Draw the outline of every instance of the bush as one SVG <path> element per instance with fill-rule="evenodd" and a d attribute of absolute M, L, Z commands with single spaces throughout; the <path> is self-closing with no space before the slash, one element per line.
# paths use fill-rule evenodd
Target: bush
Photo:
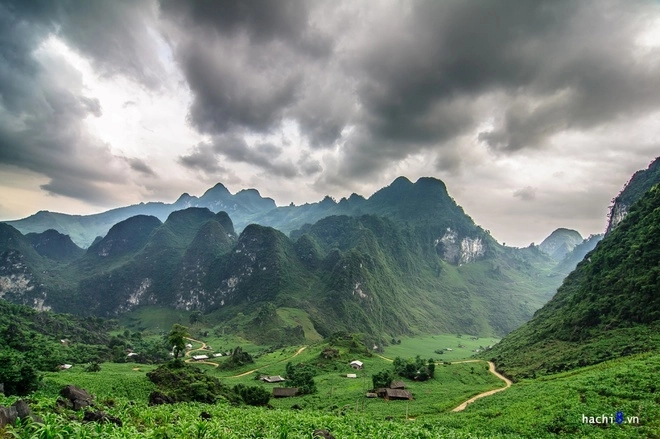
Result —
<path fill-rule="evenodd" d="M 298 394 L 311 394 L 317 392 L 317 388 L 313 378 L 314 376 L 314 371 L 310 366 L 301 364 L 294 366 L 289 362 L 286 367 L 286 373 L 289 387 L 298 387 Z"/>
<path fill-rule="evenodd" d="M 10 351 L 0 352 L 0 382 L 4 383 L 4 391 L 5 395 L 26 395 L 37 389 L 41 378 L 37 373 L 36 369 L 29 364 L 19 355 Z"/>
<path fill-rule="evenodd" d="M 257 406 L 267 406 L 271 397 L 271 393 L 267 390 L 261 387 L 257 386 L 246 386 L 242 384 L 238 384 L 232 389 L 235 394 L 239 395 L 243 402 L 248 405 Z"/>

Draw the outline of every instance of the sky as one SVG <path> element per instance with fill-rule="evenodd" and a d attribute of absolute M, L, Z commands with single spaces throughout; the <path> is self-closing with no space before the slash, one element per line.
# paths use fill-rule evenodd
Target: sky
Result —
<path fill-rule="evenodd" d="M 252 187 L 283 205 L 320 201 L 327 194 L 338 200 L 354 192 L 367 197 L 402 174 L 412 180 L 428 175 L 445 181 L 450 194 L 474 220 L 501 242 L 518 246 L 540 241 L 558 227 L 576 228 L 584 237 L 605 230 L 609 206 L 631 175 L 660 155 L 660 3 L 654 1 L 564 0 L 362 0 L 158 1 L 0 0 L 0 220 L 18 219 L 42 210 L 86 214 L 144 201 L 173 202 L 183 191 L 197 196 L 220 181 L 233 192 Z"/>

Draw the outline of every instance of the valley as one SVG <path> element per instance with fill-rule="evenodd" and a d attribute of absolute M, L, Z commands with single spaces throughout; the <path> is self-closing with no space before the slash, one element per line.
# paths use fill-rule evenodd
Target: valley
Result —
<path fill-rule="evenodd" d="M 368 199 L 352 197 L 356 211 L 325 200 L 302 216 L 311 223 L 294 223 L 286 232 L 255 223 L 235 230 L 232 215 L 195 206 L 171 212 L 165 219 L 140 214 L 116 223 L 85 251 L 58 231 L 22 233 L 9 225 L 0 224 L 0 333 L 0 381 L 6 385 L 0 406 L 8 407 L 24 395 L 30 395 L 31 408 L 41 420 L 2 424 L 0 433 L 16 436 L 57 437 L 224 437 L 303 438 L 322 430 L 336 437 L 451 437 L 536 438 L 553 437 L 654 438 L 660 430 L 655 378 L 660 370 L 658 316 L 658 186 L 639 191 L 636 176 L 619 197 L 629 203 L 605 234 L 584 238 L 574 230 L 557 229 L 539 246 L 512 248 L 501 245 L 457 206 L 437 179 L 421 179 L 415 183 L 400 178 Z M 122 423 L 68 422 L 83 415 L 55 403 L 62 386 L 77 385 L 95 396 L 95 408 Z M 171 345 L 181 345 L 181 358 L 172 358 Z M 289 218 L 275 210 L 270 220 Z"/>

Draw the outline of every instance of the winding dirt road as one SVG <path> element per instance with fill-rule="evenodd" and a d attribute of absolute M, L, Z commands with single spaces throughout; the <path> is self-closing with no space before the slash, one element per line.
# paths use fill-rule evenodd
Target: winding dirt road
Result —
<path fill-rule="evenodd" d="M 187 340 L 194 342 L 201 343 L 202 345 L 200 348 L 188 350 L 183 356 L 190 357 L 191 352 L 197 351 L 206 350 L 207 346 L 205 342 L 186 337 L 186 341 Z M 197 360 L 197 361 L 190 358 L 185 360 L 186 363 L 190 363 L 192 362 L 206 364 L 211 365 L 216 368 L 220 365 L 217 363 L 207 361 Z"/>
<path fill-rule="evenodd" d="M 495 366 L 493 362 L 488 361 L 489 367 L 489 371 L 498 378 L 502 380 L 506 383 L 505 387 L 484 392 L 475 396 L 461 404 L 452 410 L 452 412 L 458 412 L 464 410 L 468 405 L 476 400 L 505 390 L 511 386 L 512 382 L 507 378 L 500 374 L 495 370 Z M 479 361 L 481 360 L 470 360 L 462 362 L 472 362 Z"/>
<path fill-rule="evenodd" d="M 307 346 L 302 346 L 296 353 L 290 357 L 287 358 L 265 366 L 260 367 L 262 368 L 271 366 L 274 364 L 280 363 L 291 359 L 297 356 L 303 351 L 305 350 Z M 249 371 L 242 373 L 238 375 L 227 377 L 230 378 L 236 378 L 245 376 L 250 374 L 253 373 L 259 369 L 254 369 Z"/>
<path fill-rule="evenodd" d="M 494 375 L 501 380 L 505 382 L 505 387 L 499 388 L 484 392 L 475 396 L 464 402 L 452 410 L 452 412 L 456 412 L 463 411 L 468 405 L 476 400 L 505 390 L 511 386 L 512 382 L 507 378 L 502 375 L 496 371 L 495 366 L 493 362 L 488 361 L 489 368 L 489 372 Z M 466 360 L 456 361 L 450 362 L 454 364 L 464 363 L 481 362 L 485 360 L 472 359 L 474 360 Z M 393 362 L 393 360 L 378 354 L 374 354 L 384 360 L 389 362 Z M 435 364 L 441 364 L 440 362 Z"/>

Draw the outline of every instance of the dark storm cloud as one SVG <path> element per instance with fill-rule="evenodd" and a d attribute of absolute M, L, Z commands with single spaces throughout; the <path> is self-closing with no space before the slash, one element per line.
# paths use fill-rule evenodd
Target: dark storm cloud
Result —
<path fill-rule="evenodd" d="M 217 1 L 207 0 L 184 2 L 176 0 L 160 0 L 161 12 L 175 18 L 182 24 L 201 26 L 222 34 L 229 35 L 245 32 L 253 39 L 259 42 L 272 40 L 276 38 L 296 40 L 307 27 L 308 8 L 312 3 L 302 0 L 262 0 L 258 2 L 247 2 L 239 0 L 223 1 L 220 5 Z"/>
<path fill-rule="evenodd" d="M 423 151 L 433 150 L 441 169 L 455 170 L 462 165 L 451 142 L 475 130 L 487 115 L 495 119 L 492 128 L 483 129 L 478 138 L 494 151 L 511 153 L 528 148 L 542 148 L 552 136 L 566 130 L 588 130 L 622 117 L 633 117 L 660 106 L 660 79 L 657 49 L 640 56 L 635 44 L 636 34 L 646 24 L 647 2 L 502 1 L 430 1 L 380 2 L 361 7 L 348 2 L 331 9 L 326 2 L 302 2 L 230 3 L 227 8 L 215 8 L 212 2 L 161 2 L 163 14 L 195 36 L 177 45 L 177 57 L 194 94 L 189 120 L 203 132 L 217 134 L 238 130 L 269 132 L 288 118 L 296 121 L 313 148 L 333 147 L 348 126 L 360 134 L 348 134 L 340 152 L 340 163 L 333 169 L 344 177 L 368 178 L 399 160 Z M 325 48 L 314 56 L 302 49 L 315 41 Z M 359 13 L 337 19 L 347 6 L 360 8 Z M 317 24 L 321 15 L 328 24 L 321 32 Z"/>
<path fill-rule="evenodd" d="M 116 16 L 106 9 L 100 14 L 91 13 L 91 4 L 99 6 L 100 2 L 69 3 L 44 1 L 40 2 L 0 2 L 0 111 L 0 163 L 26 169 L 47 176 L 51 180 L 41 188 L 52 194 L 77 198 L 94 204 L 107 205 L 115 198 L 112 187 L 126 182 L 125 171 L 130 168 L 142 174 L 153 174 L 149 167 L 139 160 L 113 155 L 108 146 L 90 134 L 82 123 L 85 118 L 102 116 L 102 108 L 98 99 L 86 95 L 81 73 L 62 58 L 39 48 L 49 35 L 57 34 L 83 45 L 82 51 L 95 51 L 98 63 L 116 63 L 115 69 L 127 67 L 129 72 L 149 83 L 149 78 L 137 70 L 133 70 L 118 58 L 121 46 L 130 42 L 124 28 L 113 20 L 130 20 L 128 10 Z M 82 41 L 92 37 L 93 20 L 97 20 L 98 29 L 95 34 L 96 43 Z M 76 33 L 68 33 L 75 20 L 77 27 Z M 101 44 L 105 39 L 106 50 L 90 44 Z M 108 20 L 105 27 L 101 19 Z M 134 49 L 126 48 L 128 54 Z"/>
<path fill-rule="evenodd" d="M 216 135 L 245 131 L 266 133 L 278 128 L 285 119 L 295 119 L 303 129 L 303 133 L 316 148 L 330 146 L 339 137 L 348 119 L 353 98 L 343 99 L 348 91 L 336 87 L 331 76 L 336 67 L 326 64 L 332 53 L 332 38 L 311 24 L 311 9 L 317 5 L 311 2 L 299 1 L 228 2 L 219 7 L 215 2 L 191 2 L 161 1 L 161 14 L 173 25 L 169 33 L 175 49 L 176 58 L 193 93 L 193 100 L 189 113 L 189 121 L 201 132 Z"/>
<path fill-rule="evenodd" d="M 272 62 L 270 49 L 264 48 L 252 49 L 243 42 L 224 43 L 220 42 L 206 44 L 192 39 L 178 55 L 194 97 L 189 116 L 192 123 L 202 132 L 213 134 L 222 134 L 238 128 L 261 132 L 266 132 L 282 120 L 285 108 L 294 101 L 297 83 L 301 80 L 299 73 L 286 67 L 287 61 L 282 58 Z"/>
<path fill-rule="evenodd" d="M 5 6 L 17 20 L 23 21 L 23 25 L 49 32 L 60 37 L 82 54 L 92 60 L 97 70 L 108 75 L 126 74 L 151 87 L 158 86 L 164 73 L 162 66 L 158 58 L 158 50 L 149 34 L 149 29 L 156 17 L 156 5 L 150 1 L 141 1 L 137 2 L 125 0 L 103 1 L 44 1 L 4 0 Z"/>

